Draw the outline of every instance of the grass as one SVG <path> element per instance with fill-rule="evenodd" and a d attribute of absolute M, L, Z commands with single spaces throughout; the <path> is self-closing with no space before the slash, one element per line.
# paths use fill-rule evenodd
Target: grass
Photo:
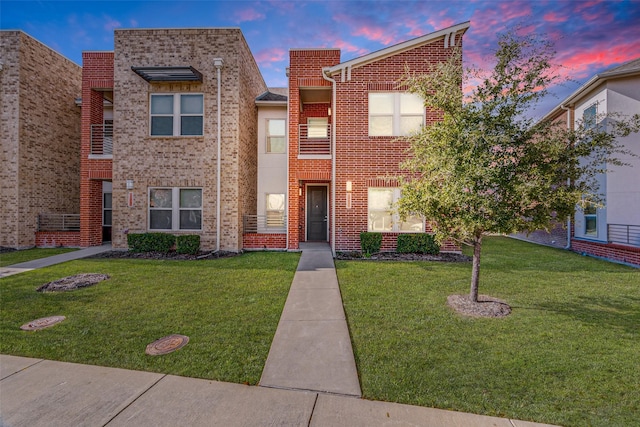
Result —
<path fill-rule="evenodd" d="M 3 267 L 15 264 L 33 260 L 69 252 L 77 250 L 70 248 L 34 248 L 32 249 L 22 250 L 7 252 L 0 254 L 0 267 Z"/>
<path fill-rule="evenodd" d="M 470 319 L 456 314 L 446 306 L 447 295 L 468 293 L 471 264 L 442 264 L 426 262 L 394 262 L 338 261 L 336 265 L 364 397 L 374 399 L 570 426 L 627 426 L 636 424 L 640 413 L 640 376 L 638 372 L 640 348 L 640 270 L 505 238 L 489 238 L 483 246 L 480 292 L 506 300 L 513 308 L 512 314 L 505 319 Z"/>
<path fill-rule="evenodd" d="M 197 261 L 167 261 L 112 259 L 83 259 L 0 279 L 0 353 L 163 373 L 241 383 L 256 384 L 259 380 L 298 261 L 300 254 L 266 253 L 257 252 L 231 258 Z M 105 273 L 112 277 L 94 286 L 69 292 L 44 294 L 34 291 L 38 286 L 50 281 L 79 273 Z M 145 354 L 146 345 L 169 334 L 182 334 L 190 337 L 188 345 L 177 351 L 163 356 L 149 356 Z M 26 332 L 19 329 L 21 325 L 34 319 L 54 315 L 63 315 L 68 318 L 56 326 L 34 332 Z"/>

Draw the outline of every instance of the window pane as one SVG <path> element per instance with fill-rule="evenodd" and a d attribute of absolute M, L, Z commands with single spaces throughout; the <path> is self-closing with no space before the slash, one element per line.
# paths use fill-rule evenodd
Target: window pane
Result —
<path fill-rule="evenodd" d="M 285 138 L 283 137 L 268 137 L 267 142 L 267 150 L 265 150 L 269 153 L 285 153 Z"/>
<path fill-rule="evenodd" d="M 422 99 L 418 95 L 409 93 L 400 93 L 401 110 L 401 114 L 416 114 L 423 115 L 425 107 L 424 107 Z"/>
<path fill-rule="evenodd" d="M 181 135 L 203 135 L 203 116 L 182 116 L 181 119 Z"/>
<path fill-rule="evenodd" d="M 191 230 L 196 229 L 201 229 L 201 210 L 180 210 L 180 229 L 183 230 L 187 229 Z"/>
<path fill-rule="evenodd" d="M 595 104 L 585 109 L 583 113 L 583 117 L 584 127 L 588 129 L 593 128 L 595 125 L 596 118 L 597 112 L 597 104 Z"/>
<path fill-rule="evenodd" d="M 423 124 L 423 116 L 402 116 L 400 120 L 400 129 L 401 135 L 407 135 L 413 132 L 418 130 Z"/>
<path fill-rule="evenodd" d="M 268 211 L 266 215 L 266 226 L 269 227 L 284 227 L 284 214 L 283 212 L 275 211 Z"/>
<path fill-rule="evenodd" d="M 369 114 L 393 114 L 394 107 L 393 109 L 394 100 L 393 93 L 369 93 Z"/>
<path fill-rule="evenodd" d="M 150 210 L 150 229 L 172 229 L 172 210 Z"/>
<path fill-rule="evenodd" d="M 369 119 L 369 135 L 374 136 L 392 136 L 393 132 L 393 121 L 391 116 L 370 116 Z"/>
<path fill-rule="evenodd" d="M 415 216 L 408 216 L 405 221 L 400 224 L 400 230 L 410 232 L 424 232 L 424 222 L 422 216 L 413 215 Z"/>
<path fill-rule="evenodd" d="M 368 206 L 370 210 L 384 210 L 392 208 L 393 198 L 393 191 L 390 189 L 369 189 L 369 193 Z"/>
<path fill-rule="evenodd" d="M 308 135 L 307 133 L 308 138 L 328 138 L 328 118 L 309 118 L 307 122 L 308 126 Z"/>
<path fill-rule="evenodd" d="M 198 189 L 180 189 L 180 208 L 202 208 L 202 190 Z"/>
<path fill-rule="evenodd" d="M 285 206 L 285 194 L 267 194 L 267 211 L 280 211 L 284 212 Z"/>
<path fill-rule="evenodd" d="M 106 209 L 111 209 L 112 207 L 112 193 L 103 193 L 103 208 Z"/>
<path fill-rule="evenodd" d="M 585 216 L 585 235 L 597 235 L 597 216 L 593 216 L 589 215 L 591 216 Z"/>
<path fill-rule="evenodd" d="M 269 120 L 268 121 L 268 135 L 271 136 L 285 136 L 285 120 L 283 119 L 271 119 Z"/>
<path fill-rule="evenodd" d="M 152 208 L 172 208 L 172 189 L 150 189 L 150 197 L 149 206 Z"/>
<path fill-rule="evenodd" d="M 181 95 L 181 114 L 203 114 L 203 95 Z"/>
<path fill-rule="evenodd" d="M 104 210 L 103 213 L 103 225 L 106 226 L 111 226 L 112 224 L 112 211 L 110 210 Z"/>
<path fill-rule="evenodd" d="M 173 95 L 151 95 L 151 114 L 173 114 Z"/>
<path fill-rule="evenodd" d="M 151 135 L 162 136 L 166 135 L 171 136 L 173 135 L 173 117 L 159 116 L 152 116 L 151 119 Z"/>
<path fill-rule="evenodd" d="M 369 231 L 392 231 L 392 213 L 389 211 L 375 211 L 369 213 Z"/>

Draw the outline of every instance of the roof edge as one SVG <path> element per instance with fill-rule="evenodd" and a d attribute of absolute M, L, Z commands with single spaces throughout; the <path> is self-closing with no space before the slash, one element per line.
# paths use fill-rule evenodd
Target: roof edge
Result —
<path fill-rule="evenodd" d="M 466 21 L 461 23 L 403 42 L 388 47 L 348 61 L 324 69 L 327 75 L 335 74 L 345 68 L 364 65 L 392 55 L 432 41 L 449 34 L 461 31 L 465 32 L 470 26 L 470 21 Z"/>

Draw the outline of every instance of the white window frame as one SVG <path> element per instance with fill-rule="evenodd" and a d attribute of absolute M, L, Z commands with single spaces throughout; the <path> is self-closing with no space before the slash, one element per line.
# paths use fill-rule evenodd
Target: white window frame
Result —
<path fill-rule="evenodd" d="M 371 232 L 394 233 L 421 233 L 425 231 L 425 219 L 421 218 L 421 225 L 420 229 L 403 229 L 410 223 L 405 221 L 401 221 L 400 217 L 395 207 L 401 196 L 401 189 L 396 187 L 368 187 L 367 226 L 367 230 Z M 391 192 L 391 205 L 386 209 L 373 209 L 371 206 L 371 191 L 386 191 Z M 390 217 L 391 225 L 390 229 L 381 229 L 373 227 L 374 223 L 371 218 L 371 212 L 387 212 Z"/>
<path fill-rule="evenodd" d="M 328 138 L 328 117 L 312 117 L 307 119 L 307 139 L 324 139 Z"/>
<path fill-rule="evenodd" d="M 265 152 L 268 154 L 282 154 L 286 153 L 287 149 L 287 140 L 286 136 L 287 126 L 286 119 L 282 118 L 270 118 L 265 120 L 267 121 L 265 126 L 266 130 Z M 284 133 L 281 135 L 277 134 L 271 135 L 270 132 L 270 121 L 282 121 L 284 124 Z M 274 151 L 271 147 L 271 138 L 282 138 L 284 142 L 282 151 Z"/>
<path fill-rule="evenodd" d="M 147 213 L 147 222 L 149 231 L 190 231 L 195 232 L 202 231 L 203 211 L 203 191 L 201 187 L 149 187 L 147 197 L 148 204 Z M 155 210 L 171 211 L 171 228 L 151 228 L 151 211 Z M 156 208 L 151 206 L 151 192 L 154 190 L 166 190 L 171 192 L 171 208 L 164 207 Z M 200 228 L 180 228 L 180 213 L 183 211 L 195 211 L 200 212 Z M 190 206 L 180 206 L 180 194 L 181 190 L 200 190 L 200 207 Z"/>
<path fill-rule="evenodd" d="M 149 103 L 149 135 L 155 137 L 196 137 L 203 136 L 204 132 L 204 93 L 165 93 L 161 92 L 150 94 Z M 182 113 L 181 108 L 181 102 L 182 96 L 200 96 L 202 99 L 202 112 L 198 114 L 196 113 Z M 165 113 L 152 113 L 152 99 L 157 96 L 173 96 L 173 108 L 171 114 Z M 173 117 L 172 135 L 165 135 L 153 134 L 153 128 L 152 123 L 154 117 Z M 182 117 L 202 117 L 202 128 L 200 134 L 182 134 L 181 121 Z"/>
<path fill-rule="evenodd" d="M 390 137 L 405 136 L 412 132 L 402 132 L 402 118 L 407 117 L 421 117 L 421 122 L 420 126 L 424 126 L 426 118 L 426 110 L 424 106 L 421 110 L 421 114 L 411 113 L 402 113 L 402 99 L 405 97 L 412 97 L 422 102 L 418 95 L 413 94 L 406 92 L 368 92 L 368 136 L 386 136 Z M 392 97 L 392 111 L 385 113 L 374 113 L 371 108 L 374 96 L 382 94 Z M 385 117 L 391 118 L 392 128 L 390 133 L 374 133 L 372 130 L 372 117 L 376 117 L 380 118 Z"/>

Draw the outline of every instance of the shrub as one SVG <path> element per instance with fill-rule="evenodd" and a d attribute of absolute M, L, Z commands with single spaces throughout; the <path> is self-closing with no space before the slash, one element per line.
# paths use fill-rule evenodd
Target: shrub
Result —
<path fill-rule="evenodd" d="M 200 248 L 200 235 L 180 235 L 176 237 L 176 252 L 182 254 L 190 254 L 194 255 L 198 253 Z"/>
<path fill-rule="evenodd" d="M 435 255 L 439 253 L 440 251 L 439 245 L 437 244 L 433 235 L 424 233 L 419 233 L 413 234 L 399 234 L 397 238 L 397 247 L 396 251 L 399 253 L 409 253 L 430 254 Z"/>
<path fill-rule="evenodd" d="M 375 232 L 360 232 L 360 239 L 361 247 L 363 254 L 367 257 L 374 253 L 379 252 L 382 242 L 382 234 Z"/>
<path fill-rule="evenodd" d="M 169 252 L 175 243 L 176 239 L 174 235 L 163 233 L 129 233 L 127 236 L 127 240 L 130 252 L 161 252 L 165 253 Z"/>

